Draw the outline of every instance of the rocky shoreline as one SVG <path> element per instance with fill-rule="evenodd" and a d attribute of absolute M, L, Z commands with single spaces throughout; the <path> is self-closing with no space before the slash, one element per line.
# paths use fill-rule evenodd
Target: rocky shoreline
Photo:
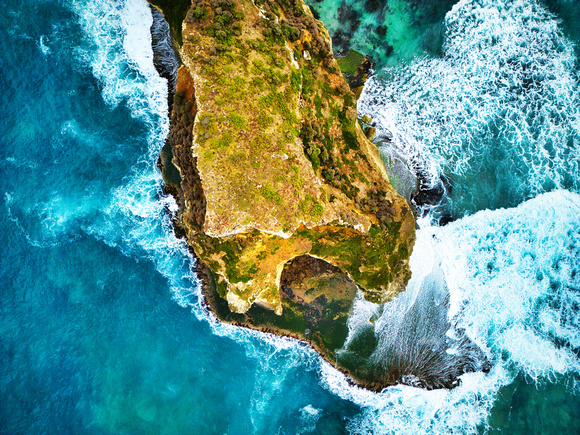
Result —
<path fill-rule="evenodd" d="M 344 373 L 357 385 L 376 391 L 397 382 L 381 369 L 368 367 L 369 348 L 347 349 L 348 359 L 342 357 L 349 332 L 347 320 L 358 292 L 362 290 L 367 298 L 386 301 L 402 289 L 410 274 L 406 265 L 414 239 L 413 218 L 406 203 L 389 186 L 376 149 L 364 136 L 355 119 L 346 115 L 352 97 L 333 59 L 328 34 L 322 29 L 312 52 L 323 57 L 313 61 L 307 51 L 299 62 L 291 55 L 299 72 L 302 64 L 305 81 L 310 75 L 309 69 L 316 68 L 319 86 L 326 86 L 328 102 L 321 101 L 322 87 L 315 99 L 305 96 L 295 110 L 309 114 L 311 110 L 332 117 L 330 109 L 344 98 L 344 113 L 337 118 L 343 123 L 342 137 L 327 136 L 331 142 L 344 138 L 352 141 L 355 151 L 334 151 L 339 159 L 349 156 L 359 163 L 341 163 L 342 179 L 349 181 L 349 170 L 362 180 L 372 180 L 376 188 L 370 188 L 361 183 L 341 185 L 342 181 L 331 183 L 326 176 L 332 166 L 319 167 L 318 158 L 313 161 L 308 148 L 291 158 L 295 162 L 287 175 L 297 189 L 305 183 L 295 177 L 313 177 L 309 183 L 330 183 L 325 188 L 343 211 L 338 226 L 333 226 L 332 204 L 322 196 L 314 190 L 305 196 L 313 208 L 320 200 L 324 216 L 313 214 L 290 233 L 290 239 L 267 233 L 270 223 L 258 221 L 238 235 L 229 230 L 220 238 L 208 237 L 208 203 L 207 168 L 198 169 L 200 156 L 191 155 L 191 145 L 199 131 L 208 131 L 211 122 L 206 115 L 200 122 L 200 111 L 208 112 L 207 95 L 196 95 L 203 72 L 191 64 L 192 48 L 203 46 L 197 32 L 206 32 L 193 21 L 206 19 L 209 9 L 216 17 L 226 9 L 231 16 L 258 12 L 278 22 L 273 13 L 277 2 L 259 5 L 226 1 L 194 4 L 190 8 L 183 27 L 184 45 L 194 40 L 197 45 L 180 46 L 183 59 L 170 47 L 179 43 L 167 44 L 169 32 L 161 13 L 154 7 L 152 33 L 157 60 L 169 59 L 169 68 L 163 61 L 154 63 L 162 76 L 168 76 L 171 123 L 170 132 L 159 158 L 159 165 L 165 181 L 165 192 L 175 197 L 180 211 L 174 222 L 176 235 L 186 238 L 196 260 L 196 267 L 207 306 L 221 321 L 273 334 L 292 337 L 307 342 L 324 358 Z M 232 276 L 248 276 L 248 270 L 239 269 L 245 258 L 254 264 L 283 260 L 278 267 L 275 287 L 250 298 L 249 304 L 239 299 L 245 292 L 246 284 L 239 291 L 231 287 Z M 318 149 L 319 133 L 310 126 L 311 121 L 304 119 L 299 136 L 291 140 Z M 273 190 L 267 195 L 261 192 L 286 214 L 293 205 L 277 199 Z M 253 34 L 258 42 L 264 37 L 244 23 L 231 35 Z M 260 271 L 252 266 L 247 285 L 257 288 L 268 286 L 269 278 L 262 285 L 250 284 Z M 307 12 L 305 40 L 314 25 L 324 29 Z M 353 210 L 363 218 L 358 229 L 347 229 L 348 222 L 357 222 L 356 214 L 348 217 Z M 291 14 L 301 14 L 300 10 L 310 11 L 300 0 Z M 395 285 L 386 297 L 381 282 Z M 296 166 L 305 156 L 312 161 L 305 166 Z M 210 49 L 207 70 L 215 63 Z M 262 35 L 270 35 L 278 28 L 270 26 Z M 222 259 L 231 257 L 232 261 L 225 270 Z M 364 69 L 358 71 L 355 83 L 360 83 Z M 213 137 L 211 132 L 205 134 L 205 141 Z M 369 292 L 377 284 L 383 289 Z M 292 119 L 292 114 L 285 113 L 286 120 Z M 261 224 L 267 232 L 257 231 Z M 302 38 L 295 43 L 302 47 Z M 317 175 L 307 175 L 313 169 Z"/>

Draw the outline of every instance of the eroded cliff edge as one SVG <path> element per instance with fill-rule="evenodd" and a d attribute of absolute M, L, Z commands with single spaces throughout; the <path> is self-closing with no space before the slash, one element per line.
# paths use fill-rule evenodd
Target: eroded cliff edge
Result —
<path fill-rule="evenodd" d="M 328 33 L 301 0 L 252 1 L 240 0 L 193 0 L 183 23 L 180 53 L 183 65 L 179 68 L 169 135 L 160 160 L 167 191 L 175 196 L 180 209 L 175 223 L 199 258 L 206 299 L 220 320 L 308 340 L 323 356 L 362 385 L 379 390 L 390 381 L 379 372 L 351 358 L 340 360 L 348 332 L 346 321 L 358 288 L 368 301 L 386 302 L 403 290 L 410 276 L 408 261 L 415 238 L 413 216 L 405 200 L 392 189 L 376 147 L 363 135 L 356 118 L 356 102 L 334 59 Z M 367 350 L 361 348 L 361 359 Z"/>

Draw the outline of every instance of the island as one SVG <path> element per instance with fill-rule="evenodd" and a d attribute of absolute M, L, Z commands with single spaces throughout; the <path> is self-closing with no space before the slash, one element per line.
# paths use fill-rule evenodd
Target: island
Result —
<path fill-rule="evenodd" d="M 330 35 L 303 0 L 209 0 L 178 1 L 158 0 L 150 2 L 166 17 L 181 64 L 177 70 L 175 92 L 171 94 L 171 128 L 159 159 L 166 191 L 175 197 L 179 210 L 174 222 L 176 233 L 185 238 L 195 254 L 206 306 L 222 321 L 267 332 L 298 338 L 311 344 L 318 353 L 357 384 L 378 391 L 394 381 L 381 370 L 363 363 L 372 351 L 372 344 L 343 352 L 349 331 L 347 319 L 357 296 L 376 303 L 388 302 L 404 289 L 410 277 L 409 259 L 415 240 L 415 221 L 412 208 L 390 185 L 385 166 L 375 145 L 366 137 L 357 118 L 356 97 L 345 80 L 332 51 Z"/>

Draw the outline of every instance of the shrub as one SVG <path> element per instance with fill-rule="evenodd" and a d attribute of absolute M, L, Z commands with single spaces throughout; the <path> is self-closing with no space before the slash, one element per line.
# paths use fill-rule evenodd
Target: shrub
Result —
<path fill-rule="evenodd" d="M 262 110 L 257 117 L 257 121 L 261 129 L 264 130 L 268 128 L 273 122 L 273 118 L 269 116 L 265 113 Z"/>
<path fill-rule="evenodd" d="M 323 177 L 327 180 L 330 181 L 334 180 L 335 174 L 335 170 L 331 169 L 324 169 L 322 173 Z"/>
<path fill-rule="evenodd" d="M 231 134 L 227 133 L 220 138 L 211 139 L 209 142 L 210 148 L 224 149 L 228 147 L 230 144 L 232 140 L 232 138 Z"/>
<path fill-rule="evenodd" d="M 267 186 L 263 186 L 260 190 L 261 195 L 266 199 L 273 201 L 275 204 L 279 205 L 282 203 L 282 199 L 280 195 L 269 187 Z"/>
<path fill-rule="evenodd" d="M 319 169 L 320 165 L 320 161 L 319 157 L 320 153 L 320 149 L 318 147 L 314 147 L 312 150 L 312 154 L 310 155 L 310 159 L 314 170 L 316 171 Z"/>
<path fill-rule="evenodd" d="M 346 145 L 346 148 L 349 149 L 355 150 L 359 148 L 358 142 L 356 137 L 356 133 L 354 129 L 352 126 L 348 126 L 343 124 L 342 129 L 342 135 Z"/>
<path fill-rule="evenodd" d="M 318 202 L 314 204 L 311 211 L 311 215 L 315 217 L 321 216 L 324 212 L 324 207 Z"/>
<path fill-rule="evenodd" d="M 198 6 L 192 11 L 191 16 L 191 18 L 193 18 L 199 21 L 201 21 L 205 20 L 208 16 L 208 12 L 206 7 L 202 7 Z"/>
<path fill-rule="evenodd" d="M 313 86 L 313 80 L 311 71 L 307 68 L 303 68 L 303 78 L 302 82 L 303 86 L 302 92 L 305 97 L 309 95 L 311 93 Z"/>
<path fill-rule="evenodd" d="M 239 129 L 243 129 L 245 126 L 247 121 L 244 117 L 236 113 L 230 113 L 229 115 L 228 113 L 228 118 L 235 128 Z"/>
<path fill-rule="evenodd" d="M 292 88 L 296 94 L 299 92 L 302 79 L 300 70 L 292 70 L 290 80 Z"/>
<path fill-rule="evenodd" d="M 322 98 L 317 94 L 314 99 L 314 102 L 316 110 L 317 116 L 321 118 L 323 117 L 322 112 Z"/>
<path fill-rule="evenodd" d="M 297 165 L 293 164 L 290 169 L 294 172 L 294 174 L 292 178 L 292 183 L 297 190 L 300 190 L 303 186 L 303 182 L 300 178 L 300 169 Z"/>

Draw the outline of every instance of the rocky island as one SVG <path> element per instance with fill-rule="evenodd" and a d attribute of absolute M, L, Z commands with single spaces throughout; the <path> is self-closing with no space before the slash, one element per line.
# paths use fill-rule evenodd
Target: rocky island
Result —
<path fill-rule="evenodd" d="M 206 304 L 222 321 L 306 340 L 326 359 L 360 385 L 377 390 L 393 382 L 386 373 L 364 362 L 370 351 L 364 346 L 351 346 L 350 352 L 343 352 L 348 333 L 347 318 L 358 292 L 371 302 L 387 302 L 403 290 L 410 277 L 408 261 L 415 239 L 415 221 L 409 205 L 391 186 L 377 148 L 364 134 L 357 119 L 355 94 L 349 88 L 334 57 L 328 32 L 301 0 L 199 0 L 176 2 L 152 1 L 165 14 L 181 59 L 172 106 L 170 132 L 159 159 L 167 192 L 175 197 L 179 207 L 175 228 L 185 238 L 197 256 Z"/>

